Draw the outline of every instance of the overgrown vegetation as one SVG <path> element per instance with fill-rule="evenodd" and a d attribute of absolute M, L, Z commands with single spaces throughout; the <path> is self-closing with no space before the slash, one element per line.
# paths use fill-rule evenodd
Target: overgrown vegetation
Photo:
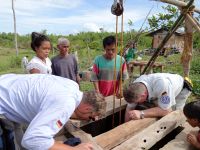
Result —
<path fill-rule="evenodd" d="M 21 60 L 23 56 L 29 56 L 29 60 L 36 54 L 30 48 L 30 41 L 31 39 L 29 34 L 18 37 L 20 49 L 19 50 L 19 55 L 20 56 L 16 57 L 16 53 L 14 49 L 14 35 L 10 33 L 6 34 L 7 33 L 0 33 L 0 74 L 11 73 L 23 73 L 23 70 L 21 68 Z M 101 33 L 85 32 L 81 32 L 81 33 L 74 35 L 65 36 L 71 41 L 71 52 L 77 51 L 79 58 L 79 63 L 80 71 L 86 70 L 92 66 L 94 58 L 98 55 L 103 53 L 102 40 L 104 37 L 111 34 L 114 35 L 114 33 L 103 32 Z M 191 67 L 190 76 L 193 81 L 194 85 L 194 93 L 200 95 L 200 41 L 200 36 L 198 33 L 194 33 L 194 38 L 193 42 L 194 50 L 193 59 L 191 63 Z M 182 66 L 180 63 L 180 58 L 181 54 L 173 54 L 175 55 L 170 55 L 166 58 L 160 55 L 157 60 L 165 65 L 164 72 L 177 73 L 183 75 Z M 140 52 L 144 49 L 151 48 L 151 42 L 152 42 L 150 37 L 145 36 L 145 33 L 140 36 L 138 43 L 138 51 Z M 81 82 L 81 89 L 85 91 L 92 89 L 93 87 L 92 83 L 88 82 Z M 56 46 L 57 39 L 62 35 L 54 35 L 52 34 L 47 36 L 49 36 L 52 42 L 53 47 L 57 47 Z M 124 43 L 126 43 L 130 38 L 130 32 L 124 34 Z M 50 58 L 58 53 L 55 48 L 50 54 Z M 149 60 L 150 56 L 143 55 L 143 60 Z M 137 33 L 133 31 L 133 37 Z M 153 71 L 159 71 L 158 69 Z"/>

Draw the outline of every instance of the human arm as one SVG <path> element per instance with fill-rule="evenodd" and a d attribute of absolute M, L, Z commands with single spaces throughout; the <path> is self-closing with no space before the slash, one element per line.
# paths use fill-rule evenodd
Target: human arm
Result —
<path fill-rule="evenodd" d="M 100 93 L 99 86 L 99 76 L 98 78 L 99 71 L 98 64 L 98 60 L 96 57 L 95 59 L 92 69 L 93 67 L 91 74 L 91 81 L 93 82 L 94 88 L 97 93 Z"/>
<path fill-rule="evenodd" d="M 122 80 L 123 82 L 128 79 L 129 79 L 129 77 L 126 63 L 123 57 L 122 60 L 123 61 L 122 68 Z"/>
<path fill-rule="evenodd" d="M 35 68 L 32 69 L 28 72 L 31 74 L 40 73 L 40 70 Z"/>
<path fill-rule="evenodd" d="M 196 135 L 195 135 L 191 133 L 190 132 L 187 136 L 187 141 L 195 147 L 200 150 L 200 143 L 199 143 L 197 138 Z"/>
<path fill-rule="evenodd" d="M 80 79 L 81 81 L 79 74 L 79 68 L 77 60 L 75 56 L 73 57 L 74 63 L 74 69 L 76 76 L 76 81 L 78 84 L 80 88 Z"/>
<path fill-rule="evenodd" d="M 96 92 L 99 93 L 100 93 L 99 88 L 99 86 L 98 81 L 94 81 L 93 84 Z"/>
<path fill-rule="evenodd" d="M 80 79 L 81 81 L 79 74 L 77 74 L 76 77 L 76 81 L 78 84 L 80 88 Z"/>
<path fill-rule="evenodd" d="M 83 143 L 78 145 L 74 147 L 69 146 L 58 142 L 54 142 L 53 146 L 48 150 L 92 150 L 93 148 L 92 144 L 88 143 Z"/>
<path fill-rule="evenodd" d="M 127 122 L 131 120 L 130 116 L 130 112 L 135 109 L 136 105 L 135 103 L 131 104 L 127 104 L 127 105 L 125 113 L 125 122 Z"/>
<path fill-rule="evenodd" d="M 142 110 L 144 113 L 144 118 L 151 118 L 162 117 L 166 115 L 172 111 L 172 110 L 171 108 L 166 110 L 163 109 L 159 107 L 152 107 L 154 108 L 145 109 L 147 110 Z M 141 119 L 141 110 L 130 110 L 127 114 L 127 118 L 129 117 L 130 119 L 129 120 L 131 119 L 136 120 Z"/>

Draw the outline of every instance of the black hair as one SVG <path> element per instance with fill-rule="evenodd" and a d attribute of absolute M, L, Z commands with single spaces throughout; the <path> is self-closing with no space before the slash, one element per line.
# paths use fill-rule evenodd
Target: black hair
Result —
<path fill-rule="evenodd" d="M 51 42 L 50 41 L 50 40 L 46 35 L 35 32 L 32 32 L 31 37 L 31 47 L 33 51 L 36 51 L 36 48 L 40 47 L 42 43 L 42 42 L 47 41 Z"/>
<path fill-rule="evenodd" d="M 103 39 L 103 46 L 104 48 L 109 45 L 117 43 L 116 42 L 115 36 L 111 36 L 113 35 L 109 36 L 108 36 Z"/>
<path fill-rule="evenodd" d="M 194 101 L 189 103 L 188 103 L 184 106 L 183 111 L 185 116 L 190 119 L 197 119 L 200 123 L 200 101 Z"/>

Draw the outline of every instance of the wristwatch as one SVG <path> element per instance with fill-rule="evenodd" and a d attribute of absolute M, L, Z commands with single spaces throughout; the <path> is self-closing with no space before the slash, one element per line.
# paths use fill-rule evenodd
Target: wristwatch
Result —
<path fill-rule="evenodd" d="M 144 111 L 140 111 L 140 119 L 144 119 Z"/>

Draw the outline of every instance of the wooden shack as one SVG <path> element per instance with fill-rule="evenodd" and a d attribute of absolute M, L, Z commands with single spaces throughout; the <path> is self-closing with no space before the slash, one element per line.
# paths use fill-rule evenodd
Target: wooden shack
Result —
<path fill-rule="evenodd" d="M 167 43 L 165 44 L 164 49 L 175 49 L 179 51 L 180 52 L 182 52 L 184 47 L 184 33 L 182 32 L 176 31 L 171 37 Z M 163 40 L 167 34 L 169 30 L 165 28 L 160 28 L 162 29 L 159 29 L 155 31 L 148 33 L 147 36 L 151 36 L 152 38 L 152 47 L 150 48 L 154 49 L 157 49 L 160 44 Z"/>

